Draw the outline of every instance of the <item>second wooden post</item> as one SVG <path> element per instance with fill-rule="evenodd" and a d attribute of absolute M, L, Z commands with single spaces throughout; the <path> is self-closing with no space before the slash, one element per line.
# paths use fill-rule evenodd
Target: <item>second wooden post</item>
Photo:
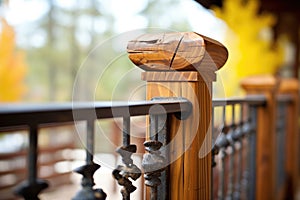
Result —
<path fill-rule="evenodd" d="M 256 131 L 256 147 L 257 145 L 256 154 L 256 197 L 255 199 L 259 200 L 276 199 L 275 190 L 276 183 L 275 170 L 275 163 L 276 157 L 275 152 L 275 147 L 276 143 L 275 138 L 276 101 L 276 90 L 278 86 L 277 81 L 275 77 L 266 75 L 267 76 L 256 76 L 247 78 L 243 80 L 241 85 L 246 91 L 248 95 L 266 95 L 266 105 L 262 107 L 258 107 L 257 119 L 256 124 L 257 124 Z"/>

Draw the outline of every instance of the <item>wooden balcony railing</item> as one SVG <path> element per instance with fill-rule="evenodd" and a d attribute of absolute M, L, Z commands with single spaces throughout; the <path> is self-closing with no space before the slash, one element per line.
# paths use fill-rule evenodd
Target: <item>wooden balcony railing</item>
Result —
<path fill-rule="evenodd" d="M 75 171 L 83 176 L 81 184 L 82 188 L 72 199 L 107 199 L 105 191 L 95 187 L 93 175 L 101 166 L 94 161 L 95 138 L 94 121 L 109 118 L 122 118 L 122 146 L 116 150 L 122 158 L 122 164 L 117 166 L 111 173 L 122 188 L 121 193 L 124 199 L 130 199 L 130 195 L 137 189 L 132 182 L 140 179 L 143 173 L 145 188 L 144 195 L 146 199 L 263 199 L 279 199 L 292 198 L 298 185 L 299 173 L 299 135 L 298 130 L 299 88 L 297 80 L 280 80 L 270 76 L 251 77 L 244 80 L 241 84 L 248 96 L 241 98 L 219 99 L 212 100 L 212 83 L 215 79 L 215 73 L 227 60 L 227 49 L 218 42 L 195 33 L 169 33 L 167 34 L 146 34 L 135 40 L 129 42 L 128 49 L 130 59 L 137 65 L 146 71 L 142 73 L 142 79 L 147 82 L 147 100 L 140 102 L 108 102 L 25 105 L 0 105 L 0 131 L 27 129 L 29 139 L 27 173 L 27 180 L 17 188 L 16 193 L 26 199 L 38 199 L 39 192 L 48 187 L 47 181 L 38 179 L 38 133 L 41 127 L 52 127 L 76 121 L 85 121 L 87 130 L 86 147 L 86 160 L 84 165 Z M 136 153 L 136 145 L 132 143 L 130 125 L 132 116 L 148 116 L 149 129 L 145 130 L 146 143 L 141 168 L 132 160 L 132 155 Z"/>
<path fill-rule="evenodd" d="M 213 158 L 212 194 L 211 199 L 255 199 L 255 190 L 256 178 L 255 180 L 256 167 L 257 131 L 257 111 L 259 107 L 264 107 L 266 104 L 266 99 L 264 95 L 258 95 L 254 96 L 250 96 L 242 99 L 237 98 L 218 100 L 213 101 L 213 113 L 214 115 L 218 114 L 222 118 L 217 119 L 213 116 L 213 151 Z M 225 113 L 230 113 L 230 117 Z"/>

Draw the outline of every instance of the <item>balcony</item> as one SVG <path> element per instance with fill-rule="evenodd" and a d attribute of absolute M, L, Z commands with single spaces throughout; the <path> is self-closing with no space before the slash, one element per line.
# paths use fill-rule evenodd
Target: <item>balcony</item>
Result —
<path fill-rule="evenodd" d="M 21 152 L 1 154 L 1 162 L 12 163 L 16 168 L 9 167 L 1 171 L 1 178 L 11 181 L 7 188 L 17 185 L 13 192 L 25 199 L 53 198 L 62 199 L 115 199 L 118 192 L 118 198 L 129 199 L 280 199 L 295 198 L 299 180 L 299 133 L 298 129 L 299 89 L 298 81 L 293 79 L 278 79 L 271 76 L 249 77 L 240 84 L 248 95 L 240 98 L 212 99 L 212 83 L 215 79 L 215 73 L 227 59 L 227 51 L 220 43 L 203 38 L 207 48 L 201 62 L 192 56 L 187 64 L 179 59 L 172 59 L 171 63 L 176 69 L 167 70 L 160 65 L 154 65 L 155 57 L 147 54 L 149 63 L 138 63 L 144 59 L 135 59 L 135 56 L 145 56 L 140 49 L 136 50 L 134 44 L 129 52 L 134 63 L 145 70 L 141 78 L 147 82 L 147 100 L 134 102 L 97 102 L 50 104 L 27 104 L 17 105 L 9 104 L 0 106 L 0 128 L 2 133 L 8 133 L 12 131 L 27 131 L 23 134 L 28 137 L 28 144 Z M 103 141 L 98 141 L 95 135 L 97 122 L 108 119 L 118 119 L 120 130 L 112 132 L 111 136 L 122 143 L 116 150 L 116 154 L 110 153 L 107 160 L 102 155 L 97 155 L 95 151 L 98 145 L 105 145 Z M 46 128 L 54 138 L 61 126 L 70 128 L 68 140 L 60 145 L 60 138 L 46 148 L 42 148 L 41 134 Z M 133 118 L 138 116 L 145 117 L 143 130 L 138 132 L 141 136 L 139 141 L 135 140 Z M 46 188 L 51 189 L 51 184 L 60 187 L 59 181 L 54 181 L 55 175 L 61 179 L 63 187 L 67 192 L 55 197 L 55 188 L 49 193 L 42 194 Z M 65 185 L 70 179 L 70 169 L 75 163 L 81 163 L 74 171 L 82 177 L 76 176 L 77 183 L 76 187 Z M 73 139 L 78 136 L 82 138 L 82 149 L 78 151 Z M 103 162 L 116 161 L 113 169 L 101 167 Z M 15 165 L 16 158 L 21 158 L 20 165 Z M 107 184 L 112 186 L 109 191 L 103 189 Z M 114 188 L 117 183 L 121 186 L 121 190 Z M 13 194 L 5 191 L 0 196 Z M 152 44 L 143 38 L 142 43 Z M 60 169 L 55 173 L 49 174 L 56 169 Z M 178 44 L 184 43 L 182 37 Z M 25 171 L 26 177 L 20 177 Z M 23 160 L 27 155 L 27 163 Z M 197 68 L 191 68 L 192 63 Z"/>

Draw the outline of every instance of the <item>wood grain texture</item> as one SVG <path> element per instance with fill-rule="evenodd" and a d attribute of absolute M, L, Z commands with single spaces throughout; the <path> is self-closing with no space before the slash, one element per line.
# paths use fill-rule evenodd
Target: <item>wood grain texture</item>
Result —
<path fill-rule="evenodd" d="M 173 116 L 169 127 L 170 133 L 170 155 L 169 159 L 174 161 L 170 165 L 170 199 L 174 200 L 191 199 L 209 199 L 210 195 L 211 167 L 211 156 L 210 152 L 211 146 L 211 137 L 210 126 L 212 102 L 211 91 L 211 82 L 207 83 L 203 81 L 196 81 L 193 79 L 190 81 L 183 80 L 173 81 L 173 79 L 169 80 L 170 75 L 165 76 L 167 80 L 162 80 L 161 76 L 156 83 L 152 76 L 151 81 L 147 82 L 147 99 L 160 96 L 167 97 L 184 97 L 189 99 L 193 105 L 193 114 L 186 120 L 179 120 Z M 200 149 L 208 152 L 203 154 L 203 157 L 199 158 L 199 153 Z M 186 75 L 187 72 L 181 72 Z"/>
<path fill-rule="evenodd" d="M 222 44 L 212 39 L 194 32 L 172 32 L 168 33 L 158 33 L 144 34 L 128 43 L 127 50 L 130 60 L 139 67 L 147 71 L 170 71 L 174 70 L 179 71 L 198 71 L 202 69 L 211 69 L 215 71 L 221 68 L 225 63 L 228 57 L 228 51 Z"/>
<path fill-rule="evenodd" d="M 201 81 L 208 82 L 214 81 L 216 80 L 216 76 L 215 72 L 209 71 L 205 72 L 187 71 L 148 71 L 146 72 L 142 72 L 141 79 L 150 82 L 159 82 L 157 81 L 164 82 L 176 82 L 181 81 L 179 82 L 186 81 L 191 82 L 195 81 L 197 82 Z"/>
<path fill-rule="evenodd" d="M 257 137 L 256 142 L 257 140 L 256 169 L 256 199 L 259 200 L 273 199 L 277 199 L 275 185 L 276 187 L 275 166 L 275 161 L 276 157 L 275 152 L 275 144 L 276 128 L 275 124 L 276 118 L 276 89 L 278 85 L 277 81 L 274 77 L 270 76 L 259 76 L 255 77 L 250 77 L 243 80 L 241 85 L 246 91 L 248 95 L 257 94 L 262 94 L 266 96 L 267 100 L 267 105 L 258 107 L 257 120 L 257 132 L 256 130 Z"/>
<path fill-rule="evenodd" d="M 183 123 L 179 120 L 177 120 L 175 116 L 171 116 L 171 122 L 168 127 L 170 132 L 170 136 L 169 134 L 170 140 L 174 141 L 170 146 L 170 154 L 168 160 L 175 160 L 171 166 L 170 164 L 170 172 L 171 176 L 170 177 L 173 181 L 169 182 L 171 188 L 177 188 L 171 191 L 169 196 L 173 195 L 172 199 L 177 200 L 183 199 L 184 190 L 183 186 L 184 182 L 183 173 L 184 168 L 182 168 L 184 159 L 183 160 L 184 156 L 180 157 L 176 159 L 179 155 L 183 154 L 184 149 L 182 141 L 184 141 Z M 181 96 L 181 84 L 177 82 L 167 82 L 165 81 L 161 82 L 147 82 L 147 97 L 148 101 L 154 97 L 176 97 Z M 150 199 L 150 194 L 147 190 L 146 199 Z M 174 140 L 176 134 L 177 139 Z M 147 139 L 149 136 L 147 133 Z"/>
<path fill-rule="evenodd" d="M 176 32 L 171 33 L 167 33 L 145 34 L 129 42 L 127 48 L 130 60 L 136 65 L 147 71 L 142 74 L 142 79 L 147 81 L 147 100 L 152 99 L 154 97 L 184 97 L 190 100 L 193 105 L 193 111 L 190 117 L 185 120 L 179 120 L 172 116 L 168 126 L 170 141 L 170 154 L 168 158 L 171 162 L 169 167 L 170 175 L 170 199 L 174 200 L 191 199 L 209 199 L 211 192 L 211 136 L 212 98 L 211 93 L 212 87 L 212 83 L 216 78 L 215 72 L 224 65 L 228 57 L 228 51 L 222 44 L 210 38 L 206 37 L 194 32 Z M 149 192 L 146 193 L 147 199 L 149 199 Z"/>
<path fill-rule="evenodd" d="M 195 109 L 193 109 L 193 118 L 185 123 L 185 150 L 184 167 L 190 168 L 190 170 L 185 170 L 184 175 L 184 180 L 186 181 L 184 187 L 185 194 L 184 199 L 209 199 L 210 195 L 211 167 L 211 129 L 210 127 L 212 107 L 211 104 L 211 83 L 206 83 L 201 81 L 195 84 L 189 82 L 183 83 L 183 88 L 185 88 L 182 93 L 183 96 L 189 99 L 193 99 L 192 103 L 193 103 Z M 194 124 L 198 124 L 197 128 Z M 197 132 L 195 133 L 196 128 Z"/>
<path fill-rule="evenodd" d="M 146 72 L 142 72 L 141 79 L 149 82 L 153 81 L 154 82 L 159 82 L 157 81 L 165 82 L 192 81 L 197 81 L 201 80 L 201 78 L 198 72 L 175 72 L 155 71 L 150 71 Z"/>

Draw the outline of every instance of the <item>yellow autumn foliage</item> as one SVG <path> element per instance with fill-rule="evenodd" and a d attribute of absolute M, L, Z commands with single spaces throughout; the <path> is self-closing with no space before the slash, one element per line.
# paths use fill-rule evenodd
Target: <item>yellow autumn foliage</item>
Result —
<path fill-rule="evenodd" d="M 236 95 L 240 94 L 239 83 L 241 79 L 247 76 L 263 74 L 274 74 L 283 61 L 283 48 L 275 48 L 275 46 L 270 35 L 271 27 L 277 21 L 273 15 L 265 13 L 259 14 L 259 0 L 223 0 L 223 8 L 213 8 L 214 11 L 217 17 L 225 21 L 228 27 L 226 34 L 224 43 L 229 52 L 229 57 L 225 66 L 221 69 L 219 73 L 222 79 L 225 90 L 225 95 L 228 96 Z"/>
<path fill-rule="evenodd" d="M 4 19 L 0 19 L 1 20 L 0 29 L 0 102 L 8 102 L 17 101 L 21 100 L 22 96 L 25 92 L 26 88 L 24 84 L 24 79 L 27 67 L 24 61 L 24 54 L 20 52 L 15 50 L 16 49 L 15 42 L 15 33 L 13 29 Z"/>

